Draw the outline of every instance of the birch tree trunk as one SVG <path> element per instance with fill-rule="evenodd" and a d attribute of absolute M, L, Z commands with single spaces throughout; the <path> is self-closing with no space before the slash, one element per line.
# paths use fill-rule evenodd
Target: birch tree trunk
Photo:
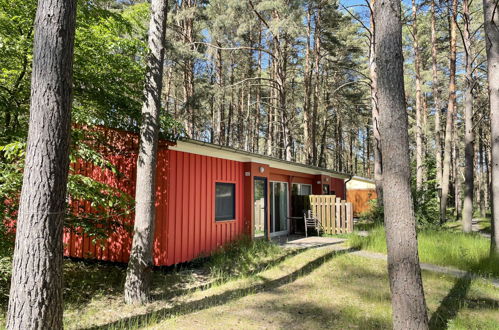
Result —
<path fill-rule="evenodd" d="M 16 232 L 16 236 L 7 320 L 7 329 L 63 329 L 62 275 L 63 255 L 62 235 L 69 162 L 69 149 L 72 96 L 73 55 L 76 13 L 76 0 L 39 0 L 36 14 L 32 71 L 30 116 L 26 155 Z"/>
<path fill-rule="evenodd" d="M 457 11 L 457 0 L 452 0 L 452 8 L 449 14 L 450 16 L 450 53 L 449 70 L 450 74 L 449 85 L 449 94 L 447 111 L 446 122 L 443 165 L 442 178 L 442 194 L 440 202 L 440 221 L 442 225 L 446 220 L 446 213 L 450 179 L 451 154 L 452 150 L 452 142 L 454 115 L 454 107 L 456 96 L 456 35 L 457 25 L 456 21 Z"/>
<path fill-rule="evenodd" d="M 483 0 L 484 16 L 484 25 L 486 38 L 486 46 L 489 90 L 490 114 L 491 136 L 491 197 L 492 207 L 491 254 L 499 255 L 499 13 L 497 1 L 491 0 Z"/>
<path fill-rule="evenodd" d="M 474 146 L 473 123 L 473 97 L 472 93 L 474 80 L 473 79 L 473 71 L 472 64 L 473 56 L 471 47 L 472 43 L 470 29 L 470 14 L 468 0 L 463 0 L 463 18 L 464 24 L 463 41 L 465 52 L 465 60 L 466 66 L 465 83 L 466 85 L 464 105 L 465 131 L 464 141 L 465 143 L 465 186 L 462 217 L 463 227 L 463 231 L 468 233 L 472 231 L 473 202 L 474 184 Z"/>
<path fill-rule="evenodd" d="M 155 213 L 155 188 L 159 119 L 161 104 L 161 98 L 163 66 L 165 47 L 165 39 L 167 8 L 167 0 L 151 0 L 151 15 L 148 40 L 149 50 L 146 79 L 144 90 L 145 100 L 142 107 L 142 121 L 140 133 L 140 140 L 139 153 L 137 162 L 136 201 L 134 232 L 130 257 L 127 272 L 124 294 L 126 303 L 131 304 L 142 304 L 149 301 L 150 281 L 153 263 L 152 257 L 153 249 Z"/>
<path fill-rule="evenodd" d="M 380 113 L 381 148 L 383 157 L 383 177 L 384 211 L 388 257 L 388 269 L 392 301 L 394 329 L 428 329 L 428 321 L 419 262 L 415 220 L 410 183 L 410 173 L 408 121 L 405 103 L 402 44 L 401 5 L 400 0 L 386 0 L 375 2 L 375 18 L 376 32 L 375 49 L 377 76 L 377 103 Z"/>

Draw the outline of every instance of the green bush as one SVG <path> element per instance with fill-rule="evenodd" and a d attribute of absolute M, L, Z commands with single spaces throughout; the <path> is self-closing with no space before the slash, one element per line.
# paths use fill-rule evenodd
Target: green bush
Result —
<path fill-rule="evenodd" d="M 384 214 L 383 207 L 378 204 L 378 199 L 374 199 L 369 201 L 370 206 L 368 211 L 364 212 L 360 215 L 360 220 L 363 222 L 368 222 L 376 224 L 380 224 L 383 223 L 384 219 Z"/>
<path fill-rule="evenodd" d="M 0 224 L 0 307 L 6 306 L 8 299 L 9 290 L 10 286 L 10 282 L 12 267 L 12 258 L 14 243 L 14 234 L 10 231 L 4 226 Z"/>
<path fill-rule="evenodd" d="M 434 228 L 439 226 L 439 203 L 436 190 L 431 182 L 425 184 L 424 188 L 418 191 L 414 188 L 412 192 L 413 199 L 414 213 L 417 222 L 418 228 Z M 370 206 L 369 211 L 365 212 L 360 216 L 360 220 L 364 222 L 369 222 L 375 224 L 380 224 L 384 223 L 384 214 L 383 207 L 378 204 L 378 200 L 376 199 L 370 201 Z"/>

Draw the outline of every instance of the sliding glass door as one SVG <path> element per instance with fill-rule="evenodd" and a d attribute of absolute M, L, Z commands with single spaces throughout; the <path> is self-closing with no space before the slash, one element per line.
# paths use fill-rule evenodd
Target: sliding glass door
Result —
<path fill-rule="evenodd" d="M 271 236 L 274 236 L 288 234 L 288 183 L 284 182 L 270 182 L 270 208 L 271 206 L 270 214 L 271 218 L 270 225 L 270 230 Z"/>

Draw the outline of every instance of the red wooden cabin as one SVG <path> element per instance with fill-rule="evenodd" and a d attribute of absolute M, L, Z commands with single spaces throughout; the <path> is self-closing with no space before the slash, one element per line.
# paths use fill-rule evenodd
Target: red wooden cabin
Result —
<path fill-rule="evenodd" d="M 173 143 L 164 140 L 159 144 L 157 171 L 156 220 L 154 250 L 154 263 L 161 267 L 189 261 L 199 256 L 208 255 L 217 248 L 246 234 L 251 237 L 284 235 L 289 233 L 289 216 L 293 210 L 290 202 L 292 194 L 333 194 L 345 200 L 345 180 L 351 176 L 322 168 L 309 166 L 193 140 L 184 140 Z M 107 157 L 117 168 L 122 175 L 118 175 L 81 163 L 73 164 L 76 171 L 118 188 L 133 196 L 135 189 L 135 173 L 138 147 L 136 134 L 108 129 L 96 128 L 106 136 L 106 142 L 116 147 L 112 152 L 108 152 Z M 126 230 L 120 230 L 107 239 L 103 247 L 93 244 L 90 238 L 72 232 L 64 233 L 65 255 L 80 258 L 88 258 L 127 263 L 131 244 L 131 236 Z M 132 223 L 133 218 L 122 220 Z"/>

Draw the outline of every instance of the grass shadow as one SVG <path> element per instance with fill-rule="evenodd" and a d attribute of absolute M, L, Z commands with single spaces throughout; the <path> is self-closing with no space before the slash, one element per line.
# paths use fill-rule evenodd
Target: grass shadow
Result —
<path fill-rule="evenodd" d="M 353 252 L 355 249 L 347 249 L 349 250 L 332 251 L 311 261 L 299 269 L 287 275 L 277 279 L 265 282 L 245 288 L 232 290 L 218 295 L 206 297 L 198 300 L 155 311 L 149 313 L 133 316 L 100 326 L 92 327 L 89 329 L 97 329 L 136 328 L 150 324 L 152 322 L 157 322 L 167 318 L 173 315 L 177 316 L 184 315 L 216 306 L 222 305 L 226 303 L 255 293 L 272 290 L 280 287 L 286 284 L 294 282 L 299 278 L 309 274 L 316 269 L 333 258 L 342 254 Z"/>
<path fill-rule="evenodd" d="M 477 299 L 468 299 L 467 302 L 467 308 L 472 309 L 488 309 L 499 310 L 499 301 L 494 299 L 486 298 L 481 298 Z"/>
<path fill-rule="evenodd" d="M 462 277 L 457 280 L 452 288 L 447 295 L 442 301 L 436 311 L 433 313 L 429 322 L 429 329 L 445 329 L 449 320 L 451 320 L 456 317 L 458 312 L 465 302 L 467 293 L 468 293 L 471 283 L 472 277 L 469 275 L 465 275 L 467 276 Z"/>
<path fill-rule="evenodd" d="M 478 219 L 473 219 L 473 224 L 478 225 L 479 229 L 478 231 L 479 233 L 488 234 L 490 235 L 491 233 L 491 223 L 490 219 L 484 218 L 476 218 Z"/>
<path fill-rule="evenodd" d="M 206 283 L 196 286 L 188 288 L 178 289 L 171 289 L 171 286 L 167 286 L 165 291 L 160 292 L 151 294 L 151 300 L 153 301 L 169 299 L 182 296 L 197 291 L 203 291 L 208 289 L 214 285 L 218 285 L 223 284 L 227 282 L 236 278 L 249 277 L 264 271 L 268 269 L 276 266 L 280 264 L 290 258 L 306 251 L 308 249 L 296 249 L 292 250 L 289 250 L 289 252 L 277 258 L 259 264 L 251 271 L 243 275 L 231 277 L 231 276 L 222 277 Z"/>
<path fill-rule="evenodd" d="M 364 220 L 360 220 L 354 223 L 354 230 L 357 231 L 371 231 L 371 230 L 381 224 L 373 221 Z"/>
<path fill-rule="evenodd" d="M 241 249 L 247 249 L 245 244 L 234 250 L 223 251 L 224 256 L 231 255 L 225 259 L 218 262 L 219 271 L 214 275 L 211 268 L 215 256 L 198 258 L 193 261 L 172 266 L 154 268 L 152 283 L 151 298 L 154 301 L 169 299 L 182 296 L 198 290 L 205 290 L 216 284 L 222 284 L 236 278 L 251 276 L 280 264 L 289 258 L 306 251 L 302 249 L 289 249 L 275 256 L 268 254 L 264 260 L 260 257 L 255 257 L 249 260 L 240 257 Z M 118 263 L 88 259 L 82 259 L 64 258 L 64 297 L 65 305 L 71 309 L 84 309 L 95 296 L 122 297 L 127 265 L 124 263 Z M 243 270 L 233 266 L 235 261 L 248 266 Z M 0 307 L 1 312 L 5 313 L 8 305 L 3 303 Z M 230 272 L 237 268 L 240 272 L 236 274 Z M 265 248 L 257 245 L 254 249 Z M 226 269 L 219 270 L 223 265 Z"/>

